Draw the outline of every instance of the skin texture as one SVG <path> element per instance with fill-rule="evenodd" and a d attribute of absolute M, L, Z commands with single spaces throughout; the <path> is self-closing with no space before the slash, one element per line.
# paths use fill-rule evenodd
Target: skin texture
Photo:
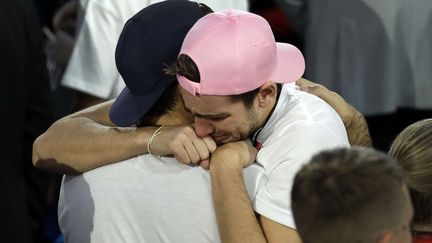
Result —
<path fill-rule="evenodd" d="M 212 180 L 212 185 L 213 197 L 217 220 L 222 242 L 249 242 L 253 243 L 270 242 L 301 242 L 300 238 L 295 230 L 287 227 L 263 216 L 255 214 L 245 187 L 243 177 L 243 168 L 251 164 L 256 156 L 256 149 L 241 141 L 225 144 L 219 147 L 212 156 L 210 166 L 210 172 Z"/>
<path fill-rule="evenodd" d="M 121 128 L 115 126 L 109 118 L 109 111 L 112 105 L 113 101 L 109 101 L 98 105 L 88 108 L 65 117 L 55 122 L 47 131 L 37 138 L 33 145 L 33 163 L 37 168 L 61 174 L 76 174 L 85 172 L 98 167 L 116 162 L 138 155 L 147 153 L 147 145 L 148 141 L 152 135 L 160 125 L 168 125 L 162 129 L 162 135 L 157 137 L 151 145 L 152 152 L 159 155 L 175 154 L 177 152 L 171 150 L 171 145 L 177 136 L 186 140 L 184 134 L 189 134 L 194 131 L 190 125 L 180 125 L 183 124 L 189 124 L 193 121 L 190 114 L 186 112 L 180 102 L 177 102 L 173 110 L 158 118 L 151 122 L 157 126 L 142 127 L 144 128 L 131 127 Z M 211 140 L 207 142 L 209 151 L 214 151 L 216 146 Z M 189 160 L 184 163 L 190 163 Z"/>
<path fill-rule="evenodd" d="M 271 82 L 266 82 L 261 88 L 251 107 L 247 109 L 242 101 L 232 102 L 230 96 L 193 96 L 183 89 L 181 89 L 181 94 L 185 109 L 191 112 L 194 117 L 194 125 L 196 134 L 201 137 L 206 136 L 211 136 L 217 144 L 221 144 L 229 142 L 241 140 L 246 138 L 255 130 L 264 125 L 265 121 L 276 103 L 276 95 L 277 89 L 275 84 Z"/>
<path fill-rule="evenodd" d="M 147 141 L 158 127 L 138 128 L 134 127 L 122 128 L 115 127 L 109 118 L 108 114 L 113 101 L 109 101 L 75 113 L 58 120 L 43 134 L 33 144 L 33 164 L 38 168 L 61 174 L 76 173 L 82 173 L 100 166 L 116 162 L 141 154 L 147 153 Z M 208 154 L 214 151 L 216 145 L 207 137 L 199 137 L 192 133 L 194 127 L 190 125 L 182 125 L 193 123 L 193 118 L 184 111 L 183 103 L 179 103 L 174 111 L 170 113 L 169 118 L 163 118 L 159 121 L 154 121 L 156 125 L 169 124 L 162 131 L 162 135 L 158 136 L 151 146 L 152 152 L 159 155 L 174 153 L 177 159 L 183 163 L 199 163 L 197 157 L 192 155 L 194 148 L 192 147 L 189 152 L 174 151 L 180 147 L 175 141 L 191 137 L 196 140 L 205 140 L 208 152 L 198 152 L 194 154 Z M 319 88 L 308 89 L 309 93 L 315 94 L 329 103 L 339 114 L 348 127 L 347 131 L 352 145 L 370 144 L 370 139 L 366 124 L 363 119 L 357 119 L 359 113 L 341 98 L 325 88 L 306 80 L 300 80 L 296 82 L 303 87 L 307 86 Z M 355 136 L 358 132 L 354 127 L 360 127 L 363 132 L 362 136 Z M 180 116 L 175 116 L 176 111 Z M 208 156 L 202 156 L 201 160 Z M 178 142 L 181 144 L 186 142 Z"/>
<path fill-rule="evenodd" d="M 367 123 L 365 119 L 362 114 L 349 104 L 338 94 L 334 92 L 329 90 L 325 87 L 321 85 L 317 84 L 305 79 L 299 79 L 296 83 L 300 88 L 301 90 L 315 95 L 319 97 L 328 103 L 338 113 L 342 120 L 347 131 L 348 136 L 350 144 L 352 145 L 368 147 L 372 147 L 372 141 L 369 132 Z"/>
<path fill-rule="evenodd" d="M 231 103 L 227 97 L 203 97 L 205 102 L 195 99 L 199 97 L 183 97 L 183 102 L 178 102 L 175 110 L 167 116 L 163 116 L 155 121 L 156 125 L 169 125 L 162 129 L 162 133 L 151 145 L 152 152 L 159 155 L 172 154 L 182 163 L 196 163 L 205 160 L 200 164 L 210 169 L 214 191 L 215 208 L 223 242 L 242 242 L 245 236 L 253 236 L 249 242 L 301 242 L 296 231 L 261 216 L 255 217 L 251 204 L 246 192 L 241 168 L 247 165 L 250 160 L 236 153 L 251 153 L 249 148 L 245 151 L 238 148 L 216 150 L 216 143 L 221 144 L 247 137 L 249 132 L 262 125 L 275 104 L 276 86 L 270 82 L 262 87 L 252 107 L 253 113 L 247 110 L 242 103 Z M 147 142 L 157 127 L 135 128 L 115 128 L 107 115 L 113 101 L 100 104 L 66 117 L 56 122 L 34 143 L 33 162 L 36 167 L 60 173 L 79 173 L 137 155 L 146 153 Z M 188 124 L 192 121 L 190 116 L 186 115 L 183 103 L 195 116 L 193 125 L 178 125 Z M 208 109 L 211 101 L 223 102 L 213 106 L 213 111 Z M 240 228 L 235 219 L 243 219 Z M 215 116 L 221 114 L 227 116 L 222 118 Z M 212 153 L 211 164 L 207 162 Z M 354 116 L 343 114 L 348 119 Z M 345 101 L 341 106 L 349 106 Z M 176 113 L 183 114 L 178 117 Z M 231 146 L 230 143 L 223 146 Z M 239 147 L 246 149 L 243 145 Z"/>
<path fill-rule="evenodd" d="M 238 102 L 232 103 L 229 97 L 207 96 L 200 96 L 202 97 L 193 96 L 183 90 L 182 93 L 183 101 L 186 109 L 192 113 L 194 117 L 194 124 L 196 135 L 200 137 L 209 136 L 218 144 L 219 144 L 246 139 L 251 132 L 252 131 L 257 128 L 257 122 L 254 116 L 254 107 L 251 112 L 247 110 L 242 102 Z M 250 120 L 246 118 L 252 118 Z"/>
<path fill-rule="evenodd" d="M 210 160 L 210 172 L 212 179 L 212 191 L 219 230 L 223 242 L 300 242 L 300 238 L 295 230 L 277 223 L 260 215 L 256 217 L 246 190 L 243 177 L 243 167 L 248 166 L 255 157 L 252 149 L 242 142 L 234 142 L 248 137 L 251 132 L 264 125 L 266 120 L 276 103 L 277 88 L 274 83 L 268 82 L 261 87 L 250 110 L 241 102 L 233 102 L 229 96 L 193 96 L 183 89 L 181 93 L 185 108 L 194 115 L 194 126 L 197 136 L 211 136 L 217 144 L 222 144 L 213 154 Z"/>

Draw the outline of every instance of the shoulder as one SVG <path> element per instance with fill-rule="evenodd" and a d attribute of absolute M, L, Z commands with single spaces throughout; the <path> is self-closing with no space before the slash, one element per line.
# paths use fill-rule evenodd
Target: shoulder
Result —
<path fill-rule="evenodd" d="M 260 151 L 257 158 L 259 163 L 271 170 L 276 167 L 281 163 L 304 163 L 314 154 L 322 150 L 327 149 L 344 146 L 349 146 L 348 138 L 343 123 L 337 113 L 323 101 L 317 97 L 304 92 L 293 90 L 287 93 L 287 98 L 279 108 L 273 120 L 269 120 L 269 126 L 266 125 L 263 137 L 266 137 L 263 147 Z"/>
<path fill-rule="evenodd" d="M 322 136 L 326 136 L 330 135 L 329 139 L 336 137 L 343 141 L 344 140 L 348 141 L 344 125 L 341 119 L 335 110 L 320 98 L 305 92 L 297 90 L 294 88 L 288 88 L 284 87 L 274 115 L 269 121 L 268 126 L 265 128 L 269 138 L 269 142 L 281 141 L 298 143 L 300 141 L 311 141 Z"/>

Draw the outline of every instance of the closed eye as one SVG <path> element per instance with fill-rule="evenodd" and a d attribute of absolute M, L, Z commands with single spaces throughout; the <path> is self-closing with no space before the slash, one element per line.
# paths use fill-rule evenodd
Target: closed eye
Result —
<path fill-rule="evenodd" d="M 231 115 L 227 114 L 223 114 L 211 115 L 198 114 L 194 114 L 195 117 L 207 120 L 214 121 L 221 121 L 225 119 Z"/>

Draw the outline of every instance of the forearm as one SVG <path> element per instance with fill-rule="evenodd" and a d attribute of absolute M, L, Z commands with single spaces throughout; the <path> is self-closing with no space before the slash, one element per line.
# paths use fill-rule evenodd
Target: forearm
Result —
<path fill-rule="evenodd" d="M 155 128 L 152 127 L 148 128 L 118 128 L 101 125 L 86 117 L 76 117 L 63 119 L 56 122 L 43 134 L 36 140 L 33 146 L 33 162 L 36 167 L 53 172 L 66 174 L 77 173 L 81 173 L 108 164 L 116 162 L 141 154 L 146 153 L 146 142 Z"/>
<path fill-rule="evenodd" d="M 349 119 L 344 120 L 344 124 L 347 131 L 349 141 L 352 146 L 357 146 L 372 147 L 372 142 L 367 123 L 363 115 L 353 108 L 352 109 L 352 117 Z"/>
<path fill-rule="evenodd" d="M 213 164 L 210 169 L 212 182 L 212 189 L 214 204 L 218 226 L 222 242 L 227 243 L 247 242 L 251 243 L 266 242 L 265 237 L 258 223 L 245 187 L 241 168 L 240 170 L 229 169 L 223 166 Z M 225 161 L 222 163 L 230 163 L 230 161 Z"/>
<path fill-rule="evenodd" d="M 43 134 L 33 143 L 33 164 L 38 168 L 57 173 L 71 174 L 72 173 L 81 173 L 105 165 L 123 160 L 147 152 L 147 142 L 156 128 L 152 127 L 138 129 L 133 127 L 125 128 L 116 128 L 108 116 L 113 100 L 79 111 L 57 121 Z"/>

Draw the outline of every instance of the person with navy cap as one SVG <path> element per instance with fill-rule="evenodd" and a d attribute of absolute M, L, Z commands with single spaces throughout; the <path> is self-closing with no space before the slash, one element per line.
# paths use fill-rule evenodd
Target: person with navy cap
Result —
<path fill-rule="evenodd" d="M 79 175 L 66 175 L 62 182 L 58 207 L 59 226 L 67 242 L 215 242 L 220 242 L 211 198 L 210 177 L 206 171 L 178 163 L 174 158 L 149 155 L 141 155 Z M 127 22 L 122 32 L 118 43 L 115 57 L 117 66 L 126 83 L 126 87 L 113 104 L 110 116 L 114 124 L 125 126 L 138 123 L 138 127 L 149 123 L 158 125 L 187 124 L 191 122 L 191 117 L 180 104 L 177 93 L 177 83 L 175 77 L 165 75 L 163 71 L 164 65 L 174 61 L 187 32 L 197 20 L 211 10 L 203 4 L 182 0 L 173 0 L 155 4 L 143 9 Z M 152 135 L 154 126 L 144 130 Z M 150 150 L 149 145 L 142 148 Z M 123 143 L 129 143 L 124 138 Z"/>
<path fill-rule="evenodd" d="M 61 85 L 74 91 L 77 97 L 74 108 L 74 112 L 105 101 L 116 98 L 125 86 L 121 75 L 117 72 L 113 56 L 118 38 L 126 21 L 143 8 L 155 3 L 162 2 L 162 0 L 132 0 L 124 1 L 102 0 L 79 0 L 78 19 L 80 28 L 76 35 L 76 40 L 74 48 L 61 81 Z M 242 9 L 246 10 L 248 6 L 248 0 L 201 0 L 214 10 L 221 10 L 229 7 Z"/>

